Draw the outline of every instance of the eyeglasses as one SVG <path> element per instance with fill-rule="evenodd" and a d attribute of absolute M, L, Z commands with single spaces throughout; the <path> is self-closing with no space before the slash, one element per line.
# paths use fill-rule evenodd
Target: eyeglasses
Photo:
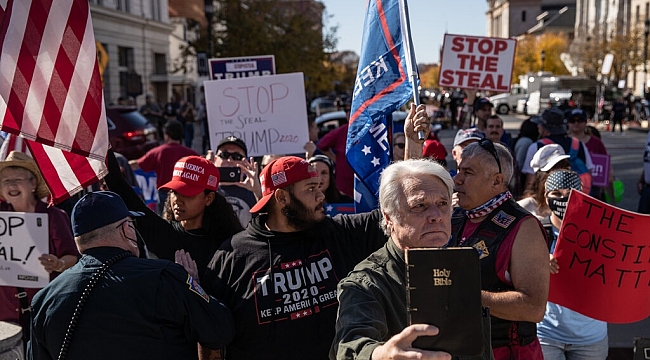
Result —
<path fill-rule="evenodd" d="M 231 152 L 224 151 L 217 153 L 217 156 L 225 160 L 229 159 L 229 158 L 235 161 L 239 161 L 243 159 L 244 157 L 245 156 L 241 154 L 236 152 Z"/>
<path fill-rule="evenodd" d="M 2 186 L 6 186 L 15 185 L 21 184 L 32 180 L 32 178 L 17 178 L 15 179 L 5 179 L 1 181 Z"/>
<path fill-rule="evenodd" d="M 405 143 L 395 143 L 394 146 L 396 146 L 400 149 L 404 149 L 405 147 Z"/>
<path fill-rule="evenodd" d="M 483 139 L 478 142 L 478 143 L 481 147 L 490 152 L 495 159 L 498 166 L 499 172 L 497 173 L 502 173 L 502 170 L 499 158 L 495 147 L 491 140 L 487 139 Z"/>

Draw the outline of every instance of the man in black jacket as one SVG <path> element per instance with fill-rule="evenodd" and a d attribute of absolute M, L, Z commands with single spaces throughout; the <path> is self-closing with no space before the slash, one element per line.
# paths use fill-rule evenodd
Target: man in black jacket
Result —
<path fill-rule="evenodd" d="M 232 339 L 234 325 L 231 313 L 222 303 L 206 294 L 194 279 L 181 266 L 165 260 L 139 259 L 134 218 L 143 214 L 129 211 L 118 195 L 111 192 L 100 191 L 87 194 L 74 207 L 71 220 L 76 244 L 82 256 L 78 263 L 64 272 L 35 296 L 32 305 L 32 330 L 28 350 L 28 359 L 56 359 L 61 351 L 66 351 L 65 359 L 197 359 L 197 342 L 206 347 L 219 349 Z"/>

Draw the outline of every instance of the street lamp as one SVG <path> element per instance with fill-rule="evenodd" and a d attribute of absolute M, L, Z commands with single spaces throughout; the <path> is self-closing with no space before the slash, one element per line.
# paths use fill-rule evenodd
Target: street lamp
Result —
<path fill-rule="evenodd" d="M 643 29 L 643 33 L 645 41 L 643 45 L 643 98 L 645 99 L 647 93 L 648 69 L 648 34 L 650 34 L 650 19 L 646 18 L 644 24 Z"/>
<path fill-rule="evenodd" d="M 541 62 L 541 72 L 545 71 L 544 70 L 545 54 L 545 50 L 541 50 L 540 54 Z"/>
<path fill-rule="evenodd" d="M 213 30 L 212 21 L 214 13 L 214 5 L 213 0 L 204 0 L 204 11 L 207 21 L 207 34 L 209 42 L 208 59 L 212 58 L 214 54 L 213 51 Z"/>

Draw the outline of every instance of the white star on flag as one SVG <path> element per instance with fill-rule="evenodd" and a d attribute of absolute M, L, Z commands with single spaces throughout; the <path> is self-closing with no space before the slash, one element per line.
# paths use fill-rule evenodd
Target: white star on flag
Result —
<path fill-rule="evenodd" d="M 363 155 L 367 155 L 371 153 L 371 148 L 369 146 L 365 145 L 364 146 L 362 150 L 362 152 L 365 154 Z"/>
<path fill-rule="evenodd" d="M 375 167 L 380 165 L 380 160 L 378 158 L 374 157 L 373 156 L 373 160 L 371 162 Z"/>
<path fill-rule="evenodd" d="M 331 205 L 327 205 L 326 210 L 328 212 L 334 211 L 333 210 L 333 206 Z"/>

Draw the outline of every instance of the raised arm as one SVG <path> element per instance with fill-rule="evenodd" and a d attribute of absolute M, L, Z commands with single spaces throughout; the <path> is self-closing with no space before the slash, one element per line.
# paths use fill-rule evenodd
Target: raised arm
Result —
<path fill-rule="evenodd" d="M 412 104 L 404 125 L 404 131 L 406 139 L 405 146 L 405 159 L 418 159 L 422 157 L 422 147 L 430 132 L 430 126 L 429 128 L 430 121 L 426 111 L 425 105 L 421 104 L 416 107 Z M 424 139 L 418 139 L 418 133 L 420 131 L 424 132 Z"/>

